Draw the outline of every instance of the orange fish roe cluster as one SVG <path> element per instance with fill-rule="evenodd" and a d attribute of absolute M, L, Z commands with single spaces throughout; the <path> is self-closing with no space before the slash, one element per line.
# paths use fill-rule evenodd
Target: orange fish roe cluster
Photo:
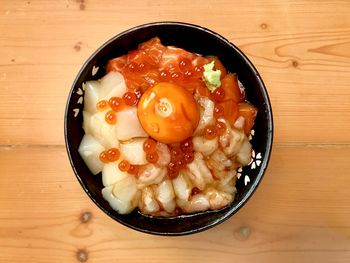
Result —
<path fill-rule="evenodd" d="M 194 158 L 194 153 L 193 146 L 192 137 L 189 138 L 181 142 L 179 145 L 173 146 L 170 149 L 171 160 L 170 161 L 167 168 L 168 170 L 168 174 L 169 178 L 173 179 L 177 177 L 179 173 L 180 170 L 184 168 L 187 164 L 192 162 Z"/>
<path fill-rule="evenodd" d="M 98 111 L 102 111 L 106 110 L 110 108 L 111 110 L 108 111 L 105 115 L 105 120 L 108 124 L 113 125 L 117 122 L 117 117 L 116 113 L 122 111 L 126 106 L 130 106 L 137 105 L 139 99 L 141 95 L 142 95 L 141 90 L 137 90 L 134 92 L 129 92 L 129 91 L 124 94 L 122 98 L 118 97 L 112 97 L 108 100 L 110 101 L 104 100 L 99 101 L 96 105 L 96 107 Z"/>
<path fill-rule="evenodd" d="M 105 163 L 114 162 L 118 160 L 120 156 L 120 151 L 116 148 L 110 148 L 110 149 L 103 151 L 100 153 L 99 158 L 101 161 L 101 162 Z"/>

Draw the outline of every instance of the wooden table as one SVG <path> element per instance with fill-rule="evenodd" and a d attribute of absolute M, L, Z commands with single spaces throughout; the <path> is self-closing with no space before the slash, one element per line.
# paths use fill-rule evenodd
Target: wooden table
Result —
<path fill-rule="evenodd" d="M 0 179 L 0 262 L 202 262 L 350 262 L 350 173 L 348 168 L 350 149 L 350 2 L 346 0 L 318 0 L 205 1 L 201 0 L 153 1 L 121 1 L 65 0 L 49 1 L 31 0 L 27 1 L 1 0 L 0 5 Z M 275 123 L 275 136 L 273 152 L 268 171 L 260 187 L 248 204 L 229 220 L 213 229 L 195 235 L 171 238 L 148 235 L 131 230 L 115 222 L 96 207 L 83 191 L 74 176 L 67 157 L 63 136 L 63 118 L 66 100 L 73 79 L 88 56 L 109 38 L 130 27 L 147 22 L 166 20 L 184 21 L 202 25 L 220 33 L 239 46 L 257 67 L 264 80 L 271 98 Z"/>

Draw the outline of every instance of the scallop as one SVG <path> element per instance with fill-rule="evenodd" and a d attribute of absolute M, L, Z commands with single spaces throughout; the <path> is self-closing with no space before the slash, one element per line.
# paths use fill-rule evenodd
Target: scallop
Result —
<path fill-rule="evenodd" d="M 100 82 L 98 81 L 88 81 L 85 83 L 84 102 L 84 110 L 92 114 L 97 112 L 96 104 L 98 103 L 100 94 Z"/>
<path fill-rule="evenodd" d="M 148 135 L 144 130 L 141 125 L 137 115 L 137 108 L 138 107 L 134 106 L 132 107 L 128 107 L 123 110 L 124 111 L 117 112 L 117 121 L 115 125 L 115 134 L 118 139 L 122 141 L 124 141 L 137 137 L 148 137 Z"/>
<path fill-rule="evenodd" d="M 143 149 L 143 145 L 146 139 L 147 138 L 136 138 L 123 143 L 120 143 L 120 152 L 122 157 L 130 163 L 136 165 L 143 165 L 148 163 L 146 158 L 146 154 L 144 150 Z"/>
<path fill-rule="evenodd" d="M 116 182 L 114 185 L 108 186 L 102 189 L 102 193 L 103 197 L 107 200 L 112 208 L 121 214 L 127 214 L 137 207 L 140 197 L 140 193 L 136 186 L 136 182 L 135 178 L 131 176 L 128 176 L 123 179 Z"/>
<path fill-rule="evenodd" d="M 90 115 L 92 114 L 83 113 L 83 127 L 85 131 L 85 132 L 89 133 L 99 141 L 106 148 L 118 148 L 119 146 L 119 142 L 116 133 L 116 125 L 112 125 L 108 124 L 105 120 L 105 115 L 108 111 L 106 110 Z"/>
<path fill-rule="evenodd" d="M 89 169 L 94 175 L 97 174 L 102 171 L 103 165 L 99 158 L 100 153 L 106 149 L 93 137 L 91 135 L 85 134 L 83 137 L 78 149 L 78 151 L 80 155 Z"/>
<path fill-rule="evenodd" d="M 119 72 L 116 72 L 112 71 L 107 74 L 101 79 L 100 80 L 100 89 L 99 100 L 108 100 L 112 97 L 122 97 L 127 91 L 127 89 L 123 75 Z"/>
<path fill-rule="evenodd" d="M 118 163 L 120 162 L 111 162 L 113 163 L 108 163 L 103 166 L 102 173 L 102 182 L 104 186 L 109 186 L 114 184 L 121 180 L 122 180 L 129 176 L 128 173 L 124 172 L 122 172 L 118 167 Z"/>

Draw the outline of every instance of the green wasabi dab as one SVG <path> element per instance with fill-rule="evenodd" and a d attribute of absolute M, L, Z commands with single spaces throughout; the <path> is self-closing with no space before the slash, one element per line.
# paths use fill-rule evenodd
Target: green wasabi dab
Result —
<path fill-rule="evenodd" d="M 203 80 L 205 83 L 207 87 L 211 92 L 215 91 L 215 89 L 221 86 L 221 82 L 220 79 L 221 75 L 221 71 L 219 70 L 213 70 L 215 63 L 214 61 L 204 65 Z"/>

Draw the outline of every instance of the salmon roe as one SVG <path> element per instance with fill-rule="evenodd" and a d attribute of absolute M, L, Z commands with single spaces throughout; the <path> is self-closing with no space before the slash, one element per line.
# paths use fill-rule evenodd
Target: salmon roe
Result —
<path fill-rule="evenodd" d="M 100 161 L 104 163 L 108 163 L 109 161 L 107 151 L 102 151 L 99 156 Z"/>
<path fill-rule="evenodd" d="M 120 154 L 119 150 L 115 148 L 112 148 L 108 150 L 107 153 L 107 157 L 110 162 L 113 162 L 118 160 L 120 156 Z"/>
<path fill-rule="evenodd" d="M 215 125 L 217 130 L 217 134 L 220 136 L 224 134 L 226 130 L 226 125 L 225 123 L 221 121 L 217 121 Z"/>
<path fill-rule="evenodd" d="M 126 172 L 129 170 L 130 166 L 129 162 L 125 160 L 121 161 L 118 165 L 118 168 L 121 170 L 119 171 Z"/>
<path fill-rule="evenodd" d="M 212 96 L 214 100 L 214 101 L 219 102 L 224 101 L 225 97 L 225 90 L 221 87 L 220 87 L 216 89 L 215 90 L 212 94 Z"/>
<path fill-rule="evenodd" d="M 224 116 L 224 109 L 222 105 L 216 105 L 214 108 L 214 116 L 216 119 L 221 118 Z"/>
<path fill-rule="evenodd" d="M 180 143 L 180 149 L 184 152 L 188 152 L 193 151 L 193 144 L 191 136 L 190 138 L 189 138 L 184 141 Z"/>
<path fill-rule="evenodd" d="M 98 102 L 97 101 L 96 107 L 98 111 L 102 111 L 107 109 L 108 107 L 108 101 L 106 100 L 102 100 Z"/>
<path fill-rule="evenodd" d="M 128 173 L 133 175 L 137 175 L 139 171 L 139 166 L 137 165 L 132 165 L 130 164 L 128 171 Z"/>
<path fill-rule="evenodd" d="M 204 133 L 204 137 L 209 140 L 214 139 L 217 135 L 217 129 L 215 125 L 209 125 L 205 128 Z"/>
<path fill-rule="evenodd" d="M 159 157 L 158 153 L 157 152 L 153 152 L 151 153 L 147 153 L 146 156 L 146 160 L 151 163 L 156 163 L 158 161 Z"/>
<path fill-rule="evenodd" d="M 193 188 L 192 188 L 191 192 L 191 196 L 195 195 L 201 192 L 201 190 L 199 188 L 195 187 Z"/>
<path fill-rule="evenodd" d="M 192 152 L 187 152 L 186 154 L 185 152 L 184 159 L 186 163 L 191 163 L 194 159 L 194 153 Z"/>
<path fill-rule="evenodd" d="M 108 111 L 105 115 L 105 120 L 108 124 L 112 125 L 116 123 L 117 118 L 115 112 L 113 111 Z"/>
<path fill-rule="evenodd" d="M 144 142 L 143 146 L 143 150 L 148 154 L 153 153 L 156 151 L 156 143 L 153 139 L 149 138 Z"/>
<path fill-rule="evenodd" d="M 132 92 L 127 92 L 123 95 L 123 99 L 126 105 L 131 106 L 133 106 L 137 104 L 138 100 L 138 98 L 136 94 Z"/>
<path fill-rule="evenodd" d="M 125 103 L 123 99 L 119 97 L 111 97 L 109 100 L 109 105 L 113 111 L 117 112 L 123 110 L 124 106 L 125 108 Z"/>

